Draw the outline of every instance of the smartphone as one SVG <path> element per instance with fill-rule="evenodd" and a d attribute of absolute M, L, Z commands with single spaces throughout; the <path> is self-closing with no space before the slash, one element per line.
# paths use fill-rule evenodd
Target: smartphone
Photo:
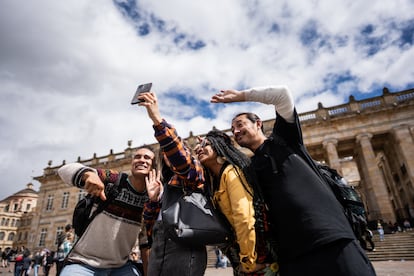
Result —
<path fill-rule="evenodd" d="M 152 83 L 147 83 L 145 84 L 141 84 L 138 86 L 136 91 L 132 99 L 131 104 L 138 104 L 138 103 L 143 101 L 136 98 L 138 97 L 140 93 L 147 92 L 149 92 L 152 86 Z"/>

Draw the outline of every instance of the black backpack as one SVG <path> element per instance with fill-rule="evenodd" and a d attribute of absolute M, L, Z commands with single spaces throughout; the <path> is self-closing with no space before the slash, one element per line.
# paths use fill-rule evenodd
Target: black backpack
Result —
<path fill-rule="evenodd" d="M 363 202 L 361 198 L 353 187 L 347 184 L 346 180 L 334 169 L 326 165 L 315 162 L 316 167 L 322 177 L 325 181 L 330 187 L 338 200 L 341 204 L 344 209 L 345 214 L 350 224 L 357 239 L 360 239 L 363 234 L 364 236 L 365 229 L 367 226 L 366 211 Z"/>
<path fill-rule="evenodd" d="M 72 221 L 72 225 L 74 229 L 75 233 L 78 237 L 82 236 L 88 226 L 93 219 L 108 206 L 111 201 L 116 198 L 119 193 L 119 185 L 121 178 L 125 175 L 121 174 L 120 175 L 115 183 L 108 183 L 105 188 L 105 193 L 107 198 L 104 202 L 99 198 L 93 196 L 89 194 L 82 199 L 78 202 L 74 209 Z M 93 207 L 96 202 L 97 206 L 96 209 L 92 212 Z"/>

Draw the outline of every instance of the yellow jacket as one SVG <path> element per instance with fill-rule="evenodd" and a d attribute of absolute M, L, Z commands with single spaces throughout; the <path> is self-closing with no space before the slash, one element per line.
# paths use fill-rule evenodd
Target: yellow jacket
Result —
<path fill-rule="evenodd" d="M 255 267 L 256 259 L 256 253 L 255 249 L 256 241 L 256 237 L 254 225 L 255 223 L 252 194 L 253 193 L 244 176 L 240 169 L 236 169 L 234 166 L 229 164 L 225 169 L 222 174 L 220 181 L 219 189 L 215 192 L 213 197 L 215 202 L 226 217 L 235 231 L 237 242 L 240 248 L 240 260 L 244 269 L 250 271 Z M 246 192 L 245 186 L 250 191 Z M 241 181 L 243 180 L 244 186 Z"/>

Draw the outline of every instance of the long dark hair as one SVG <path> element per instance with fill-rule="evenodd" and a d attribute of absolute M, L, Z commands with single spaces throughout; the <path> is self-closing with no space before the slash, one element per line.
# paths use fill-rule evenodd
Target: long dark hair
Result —
<path fill-rule="evenodd" d="M 258 184 L 255 171 L 251 165 L 251 160 L 247 155 L 235 147 L 230 137 L 224 132 L 216 130 L 211 130 L 206 136 L 217 156 L 223 157 L 225 161 L 240 169 L 243 173 L 248 183 L 241 178 L 241 182 L 246 191 L 252 196 L 253 200 L 254 215 L 255 221 L 256 243 L 256 249 L 260 258 L 272 261 L 277 259 L 277 253 L 276 251 L 277 245 L 272 236 L 267 234 L 272 226 L 269 221 L 268 214 L 268 209 L 263 197 L 263 194 L 259 185 Z M 230 246 L 225 250 L 225 254 L 229 257 L 233 267 L 239 264 L 239 256 L 240 250 L 237 246 L 235 247 Z M 207 192 L 213 193 L 209 195 L 211 196 L 217 188 L 218 183 L 211 183 L 212 179 L 206 176 Z M 212 186 L 213 191 L 209 190 Z"/>
<path fill-rule="evenodd" d="M 243 183 L 243 185 L 251 185 L 254 180 L 252 176 L 251 168 L 250 164 L 251 162 L 249 157 L 234 146 L 233 142 L 229 136 L 225 133 L 221 131 L 217 130 L 213 130 L 208 132 L 206 136 L 217 156 L 222 157 L 225 161 L 234 166 L 239 168 L 243 173 L 248 183 Z"/>

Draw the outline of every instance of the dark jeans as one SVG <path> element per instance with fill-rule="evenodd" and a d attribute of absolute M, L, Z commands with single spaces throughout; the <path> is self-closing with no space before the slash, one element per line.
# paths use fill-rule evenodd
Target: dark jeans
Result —
<path fill-rule="evenodd" d="M 167 237 L 161 221 L 157 221 L 153 228 L 153 243 L 151 247 L 148 269 L 148 276 L 169 276 L 173 275 L 188 276 L 203 276 L 205 272 L 207 264 L 207 256 L 206 247 L 190 247 L 179 244 L 173 241 Z"/>
<path fill-rule="evenodd" d="M 61 271 L 62 271 L 64 265 L 64 261 L 63 260 L 61 261 L 56 261 L 56 276 L 59 276 Z"/>
<path fill-rule="evenodd" d="M 374 268 L 363 250 L 360 246 L 358 241 L 354 240 L 349 240 L 343 239 L 313 251 L 310 253 L 288 262 L 284 263 L 280 263 L 280 274 L 286 276 L 290 275 L 295 276 L 299 275 L 314 276 L 328 275 L 343 276 L 372 276 L 376 275 Z"/>
<path fill-rule="evenodd" d="M 17 264 L 15 264 L 14 275 L 16 276 L 20 276 L 22 272 L 23 268 L 24 267 L 20 264 L 15 265 Z"/>

